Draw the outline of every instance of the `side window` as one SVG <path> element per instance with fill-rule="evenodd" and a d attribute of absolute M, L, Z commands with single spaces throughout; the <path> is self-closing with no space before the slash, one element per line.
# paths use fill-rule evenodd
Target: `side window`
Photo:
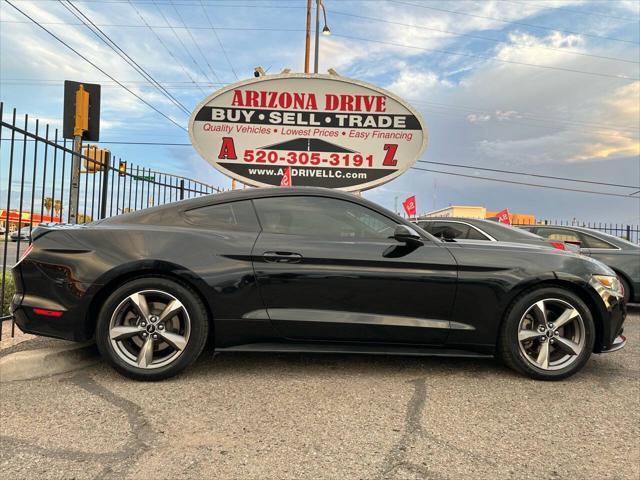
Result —
<path fill-rule="evenodd" d="M 250 201 L 240 201 L 202 207 L 186 211 L 184 215 L 188 222 L 197 225 L 223 230 L 236 230 L 256 232 L 260 230 L 255 213 Z"/>
<path fill-rule="evenodd" d="M 386 239 L 393 235 L 395 223 L 391 220 L 363 206 L 346 201 L 320 197 L 306 196 L 290 196 L 255 199 L 254 203 L 264 232 L 269 233 L 312 236 L 320 238 L 353 239 Z"/>
<path fill-rule="evenodd" d="M 566 241 L 571 242 L 578 244 L 581 243 L 581 240 L 577 234 L 569 230 L 562 229 L 546 228 L 539 228 L 536 233 L 541 236 L 548 239 L 562 242 Z"/>
<path fill-rule="evenodd" d="M 430 222 L 429 230 L 427 231 L 438 238 L 455 239 L 463 239 L 467 236 L 469 228 L 467 225 L 450 222 Z"/>
<path fill-rule="evenodd" d="M 613 249 L 615 249 L 615 247 L 608 243 L 593 236 L 583 233 L 582 234 L 582 247 L 585 248 Z"/>
<path fill-rule="evenodd" d="M 489 238 L 482 233 L 476 229 L 472 227 L 470 227 L 466 238 L 468 239 L 477 240 L 489 240 Z"/>
<path fill-rule="evenodd" d="M 434 231 L 435 226 L 435 222 L 432 222 L 429 221 L 425 222 L 418 222 L 417 225 L 424 230 L 431 234 L 435 236 Z"/>

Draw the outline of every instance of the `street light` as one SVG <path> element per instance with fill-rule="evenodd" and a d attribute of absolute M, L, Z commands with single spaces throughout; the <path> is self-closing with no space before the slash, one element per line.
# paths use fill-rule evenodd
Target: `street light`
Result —
<path fill-rule="evenodd" d="M 325 8 L 322 0 L 316 0 L 316 17 L 315 40 L 315 48 L 314 69 L 314 73 L 318 73 L 319 53 L 319 36 L 320 30 L 319 26 L 320 12 L 320 8 L 322 8 L 324 20 L 324 26 L 322 30 L 322 34 L 328 36 L 331 32 L 327 24 L 327 17 Z"/>

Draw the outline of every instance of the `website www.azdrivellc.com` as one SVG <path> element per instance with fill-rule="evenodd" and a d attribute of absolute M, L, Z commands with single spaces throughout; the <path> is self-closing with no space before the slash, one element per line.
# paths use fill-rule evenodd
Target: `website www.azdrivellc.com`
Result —
<path fill-rule="evenodd" d="M 339 169 L 333 169 L 321 168 L 315 169 L 311 167 L 307 167 L 302 169 L 295 168 L 291 168 L 291 177 L 333 178 L 338 179 L 367 179 L 367 172 L 344 172 Z M 248 171 L 249 175 L 264 176 L 283 176 L 285 173 L 285 168 L 249 168 Z"/>

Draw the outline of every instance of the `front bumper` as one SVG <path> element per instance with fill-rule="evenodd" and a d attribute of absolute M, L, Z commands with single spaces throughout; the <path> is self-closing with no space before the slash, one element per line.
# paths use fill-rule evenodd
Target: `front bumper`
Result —
<path fill-rule="evenodd" d="M 609 349 L 604 350 L 600 353 L 607 353 L 614 352 L 623 348 L 626 344 L 626 338 L 624 335 L 620 334 L 614 340 L 614 341 Z"/>
<path fill-rule="evenodd" d="M 601 320 L 598 338 L 594 347 L 594 353 L 603 353 L 617 351 L 624 347 L 626 343 L 626 339 L 623 335 L 623 327 L 627 314 L 627 308 L 623 297 L 620 295 L 603 288 L 598 288 L 598 286 L 591 283 L 594 300 L 597 302 L 599 316 Z"/>

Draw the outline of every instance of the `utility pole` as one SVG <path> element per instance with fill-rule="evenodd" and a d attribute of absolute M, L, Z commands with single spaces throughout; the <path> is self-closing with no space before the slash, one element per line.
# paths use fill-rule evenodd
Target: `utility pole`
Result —
<path fill-rule="evenodd" d="M 84 132 L 88 130 L 89 112 L 89 91 L 88 93 L 80 83 L 75 95 L 75 121 L 73 133 L 74 137 L 73 149 L 74 151 L 71 168 L 72 172 L 70 190 L 69 223 L 76 224 L 78 219 L 80 172 L 82 145 L 82 139 Z"/>
<path fill-rule="evenodd" d="M 312 0 L 307 0 L 307 7 L 306 28 L 306 32 L 305 55 L 305 68 L 304 72 L 309 74 L 310 58 L 310 40 L 311 18 L 311 14 Z"/>
<path fill-rule="evenodd" d="M 321 0 L 316 0 L 316 8 L 315 31 L 315 44 L 314 67 L 314 73 L 318 74 L 319 60 L 319 19 L 321 4 Z"/>

